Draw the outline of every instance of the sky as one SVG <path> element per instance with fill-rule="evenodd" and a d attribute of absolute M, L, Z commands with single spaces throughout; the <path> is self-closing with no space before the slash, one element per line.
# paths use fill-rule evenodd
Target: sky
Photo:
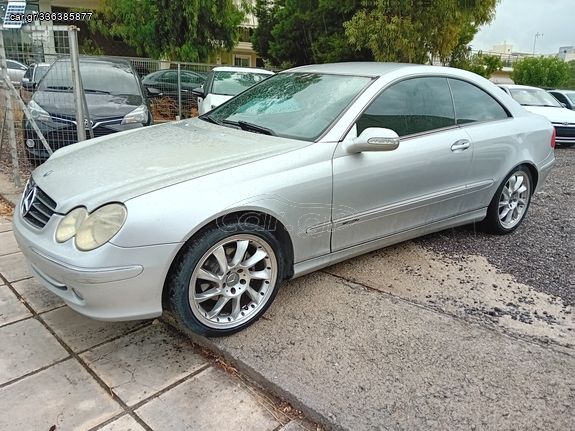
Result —
<path fill-rule="evenodd" d="M 513 45 L 513 52 L 521 52 L 532 53 L 536 32 L 544 35 L 537 38 L 536 53 L 541 54 L 554 54 L 558 52 L 560 46 L 575 46 L 575 0 L 502 0 L 497 7 L 495 18 L 490 24 L 482 27 L 476 35 L 471 45 L 474 50 L 490 51 L 494 45 L 506 42 Z"/>

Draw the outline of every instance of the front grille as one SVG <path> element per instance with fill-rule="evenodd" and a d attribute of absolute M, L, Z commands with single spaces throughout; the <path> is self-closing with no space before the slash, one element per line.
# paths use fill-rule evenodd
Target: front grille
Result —
<path fill-rule="evenodd" d="M 48 222 L 55 212 L 57 206 L 56 202 L 52 199 L 30 179 L 25 191 L 21 206 L 21 211 L 24 219 L 35 227 L 42 229 Z"/>
<path fill-rule="evenodd" d="M 555 126 L 557 137 L 564 137 L 575 138 L 575 125 L 569 127 L 563 126 L 559 126 Z"/>

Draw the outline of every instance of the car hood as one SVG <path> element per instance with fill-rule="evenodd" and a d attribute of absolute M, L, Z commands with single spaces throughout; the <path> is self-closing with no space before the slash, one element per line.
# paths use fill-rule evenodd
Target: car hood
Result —
<path fill-rule="evenodd" d="M 138 95 L 124 95 L 94 94 L 86 93 L 86 103 L 88 108 L 91 121 L 107 118 L 115 118 L 122 117 L 144 103 L 142 97 Z M 38 91 L 34 93 L 33 100 L 51 115 L 59 117 L 71 118 L 75 119 L 75 102 L 73 93 L 69 92 L 47 91 Z"/>
<path fill-rule="evenodd" d="M 119 133 L 74 144 L 56 151 L 47 161 L 33 172 L 33 179 L 57 204 L 57 212 L 65 213 L 76 206 L 83 205 L 91 210 L 107 202 L 118 201 L 122 202 L 142 194 L 181 182 L 301 148 L 311 144 L 307 142 L 252 133 L 216 125 L 197 119 L 191 119 Z"/>
<path fill-rule="evenodd" d="M 525 109 L 529 111 L 543 116 L 553 123 L 568 123 L 575 124 L 575 111 L 570 110 L 566 108 L 551 107 L 529 106 L 524 106 Z"/>

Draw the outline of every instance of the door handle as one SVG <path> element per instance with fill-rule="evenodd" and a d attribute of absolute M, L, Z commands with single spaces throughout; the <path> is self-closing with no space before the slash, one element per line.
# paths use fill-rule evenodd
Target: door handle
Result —
<path fill-rule="evenodd" d="M 451 147 L 451 151 L 456 152 L 464 151 L 470 147 L 470 141 L 464 139 L 462 140 L 456 141 Z"/>

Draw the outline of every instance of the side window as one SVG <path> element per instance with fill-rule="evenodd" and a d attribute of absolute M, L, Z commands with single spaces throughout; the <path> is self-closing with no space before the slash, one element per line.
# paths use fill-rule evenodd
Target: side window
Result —
<path fill-rule="evenodd" d="M 567 104 L 568 102 L 565 96 L 560 93 L 552 92 L 550 93 L 559 101 L 563 103 Z"/>
<path fill-rule="evenodd" d="M 494 121 L 508 118 L 509 116 L 503 107 L 491 96 L 481 89 L 467 82 L 450 78 L 449 82 L 452 91 L 456 114 L 457 124 L 464 124 L 476 122 Z"/>
<path fill-rule="evenodd" d="M 177 83 L 177 72 L 170 71 L 163 74 L 160 80 L 163 82 L 173 83 Z"/>
<path fill-rule="evenodd" d="M 32 79 L 34 68 L 35 70 L 35 66 L 30 66 L 25 73 L 23 77 L 24 78 L 26 78 L 30 80 Z"/>
<path fill-rule="evenodd" d="M 425 78 L 413 78 L 397 83 L 386 89 L 374 100 L 357 121 L 357 131 L 358 135 L 367 128 L 372 127 L 387 128 L 395 131 L 400 137 L 438 129 L 455 125 L 455 115 L 447 78 L 433 77 Z"/>

